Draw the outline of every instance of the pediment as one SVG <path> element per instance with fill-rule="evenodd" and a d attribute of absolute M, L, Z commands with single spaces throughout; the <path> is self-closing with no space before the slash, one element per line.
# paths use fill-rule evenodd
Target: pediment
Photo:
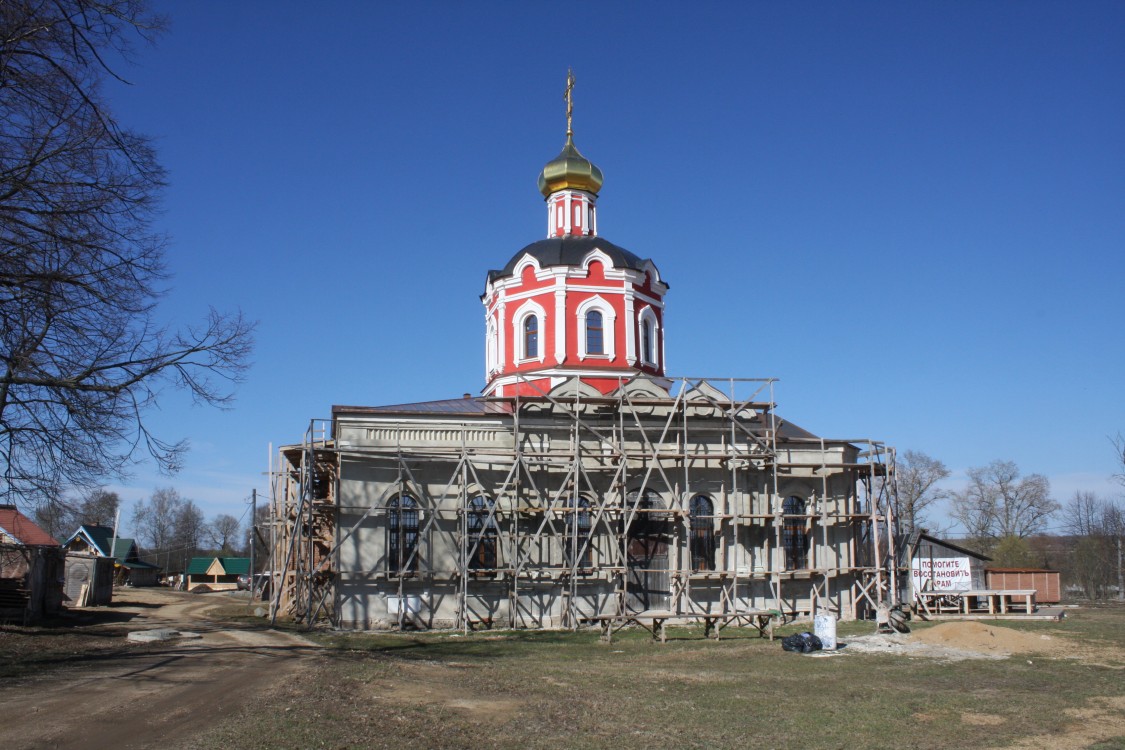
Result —
<path fill-rule="evenodd" d="M 689 416 L 701 417 L 720 416 L 728 406 L 730 402 L 729 396 L 706 381 L 701 381 L 684 393 L 684 399 L 688 406 L 688 412 Z"/>
<path fill-rule="evenodd" d="M 548 392 L 548 396 L 559 399 L 592 398 L 603 398 L 603 394 L 595 388 L 577 377 L 571 377 L 560 383 L 554 387 Z"/>
<path fill-rule="evenodd" d="M 626 382 L 611 394 L 617 397 L 625 396 L 646 398 L 667 399 L 671 398 L 670 392 L 654 380 L 640 375 Z"/>

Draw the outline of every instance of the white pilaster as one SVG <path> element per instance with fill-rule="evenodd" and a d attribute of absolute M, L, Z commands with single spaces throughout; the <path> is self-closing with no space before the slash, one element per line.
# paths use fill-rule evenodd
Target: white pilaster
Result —
<path fill-rule="evenodd" d="M 566 298 L 565 275 L 556 277 L 555 304 L 555 341 L 554 354 L 556 363 L 564 363 L 566 352 Z"/>
<path fill-rule="evenodd" d="M 501 298 L 497 307 L 498 335 L 498 347 L 497 358 L 501 372 L 506 370 L 514 363 L 508 357 L 506 345 L 506 332 L 508 325 L 506 314 L 506 304 L 503 298 L 505 293 L 501 292 Z"/>
<path fill-rule="evenodd" d="M 634 312 L 634 299 L 632 287 L 627 284 L 624 296 L 625 312 L 624 318 L 626 353 L 626 358 L 628 365 L 633 366 L 637 363 L 636 346 L 637 321 Z"/>

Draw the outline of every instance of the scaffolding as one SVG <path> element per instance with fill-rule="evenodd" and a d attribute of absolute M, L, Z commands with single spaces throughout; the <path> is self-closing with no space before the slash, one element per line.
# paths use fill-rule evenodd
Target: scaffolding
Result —
<path fill-rule="evenodd" d="M 574 379 L 547 392 L 526 380 L 520 396 L 470 400 L 479 413 L 441 415 L 441 439 L 415 444 L 407 438 L 419 430 L 420 417 L 375 408 L 364 412 L 380 425 L 381 442 L 341 441 L 338 420 L 312 420 L 301 444 L 281 448 L 281 466 L 272 474 L 273 560 L 282 562 L 280 583 L 274 588 L 270 616 L 291 616 L 308 627 L 321 620 L 339 627 L 341 587 L 351 575 L 374 581 L 394 602 L 398 628 L 415 625 L 414 611 L 404 604 L 412 590 L 441 587 L 456 594 L 452 626 L 466 631 L 479 625 L 519 627 L 540 622 L 527 611 L 524 594 L 547 587 L 562 600 L 559 625 L 573 629 L 592 621 L 623 624 L 639 612 L 659 610 L 688 620 L 694 615 L 737 617 L 760 609 L 762 599 L 784 619 L 804 619 L 823 609 L 843 618 L 871 618 L 880 606 L 897 604 L 894 450 L 873 439 L 823 439 L 787 424 L 774 414 L 774 379 L 626 379 L 608 396 Z M 392 571 L 384 564 L 357 571 L 340 554 L 374 523 L 386 527 L 395 511 L 379 500 L 340 493 L 343 462 L 358 462 L 393 476 L 397 492 L 419 495 L 418 532 Z M 813 489 L 806 506 L 787 505 L 781 487 L 796 476 Z M 508 440 L 500 447 L 473 442 L 483 420 Z M 610 593 L 591 611 L 582 594 L 596 585 Z M 705 479 L 711 508 L 693 498 Z"/>

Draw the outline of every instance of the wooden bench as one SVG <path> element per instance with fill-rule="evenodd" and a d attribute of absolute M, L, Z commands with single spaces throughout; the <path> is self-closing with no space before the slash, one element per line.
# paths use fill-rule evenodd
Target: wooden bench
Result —
<path fill-rule="evenodd" d="M 1034 613 L 1036 604 L 1036 590 L 1017 590 L 984 589 L 980 590 L 970 590 L 961 592 L 965 614 L 977 613 L 1004 614 L 1017 610 L 1027 614 Z"/>
<path fill-rule="evenodd" d="M 635 625 L 648 631 L 654 640 L 665 643 L 667 638 L 665 627 L 668 623 L 681 624 L 702 621 L 704 625 L 704 637 L 719 640 L 721 629 L 734 623 L 749 625 L 757 629 L 761 637 L 767 637 L 773 641 L 775 623 L 782 617 L 779 610 L 745 610 L 732 613 L 679 613 L 660 611 L 649 611 L 611 615 L 601 615 L 585 619 L 598 622 L 601 626 L 603 642 L 612 642 L 613 633 L 630 625 Z"/>
<path fill-rule="evenodd" d="M 1004 615 L 1016 612 L 1031 614 L 1036 611 L 1036 590 L 981 589 L 977 590 L 943 591 L 937 590 L 915 592 L 920 612 L 923 616 L 950 614 L 970 615 L 977 614 Z"/>

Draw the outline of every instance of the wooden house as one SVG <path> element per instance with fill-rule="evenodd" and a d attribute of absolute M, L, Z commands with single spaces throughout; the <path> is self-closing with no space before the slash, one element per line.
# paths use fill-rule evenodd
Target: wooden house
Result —
<path fill-rule="evenodd" d="M 160 570 L 159 566 L 142 560 L 139 555 L 139 551 L 134 538 L 114 537 L 114 531 L 111 527 L 96 525 L 83 525 L 70 537 L 63 544 L 69 555 L 81 555 L 108 558 L 114 560 L 113 582 L 121 585 L 142 586 L 156 586 Z"/>

